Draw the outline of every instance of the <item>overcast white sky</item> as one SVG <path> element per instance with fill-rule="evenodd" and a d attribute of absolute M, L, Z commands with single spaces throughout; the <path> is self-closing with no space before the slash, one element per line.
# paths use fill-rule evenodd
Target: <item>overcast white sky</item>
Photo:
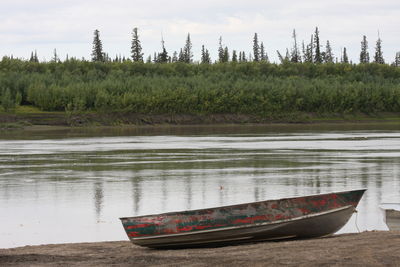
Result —
<path fill-rule="evenodd" d="M 180 0 L 49 0 L 0 0 L 0 56 L 11 55 L 27 58 L 32 50 L 37 50 L 40 59 L 50 59 L 55 47 L 62 59 L 67 53 L 71 56 L 90 58 L 94 30 L 99 28 L 104 50 L 112 57 L 118 54 L 129 56 L 132 27 L 138 27 L 145 56 L 161 50 L 161 35 L 163 35 L 166 47 L 170 54 L 184 45 L 187 32 L 191 34 L 195 59 L 199 58 L 202 43 L 211 51 L 214 60 L 217 51 L 219 35 L 223 37 L 223 42 L 230 49 L 252 52 L 252 38 L 256 31 L 264 44 L 271 60 L 276 60 L 276 50 L 284 50 L 292 45 L 291 33 L 295 27 L 299 41 L 308 41 L 316 26 L 319 26 L 321 41 L 324 47 L 327 39 L 331 42 L 335 55 L 339 57 L 341 48 L 345 46 L 352 60 L 358 63 L 361 37 L 366 34 L 369 44 L 369 51 L 372 58 L 379 30 L 383 45 L 383 54 L 386 61 L 393 62 L 396 52 L 400 50 L 400 0 L 272 0 L 204 0 L 200 1 Z"/>

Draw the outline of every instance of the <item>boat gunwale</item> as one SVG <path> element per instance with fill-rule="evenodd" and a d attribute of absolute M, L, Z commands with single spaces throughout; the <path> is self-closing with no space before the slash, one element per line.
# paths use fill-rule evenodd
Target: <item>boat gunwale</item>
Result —
<path fill-rule="evenodd" d="M 129 237 L 133 241 L 147 240 L 151 239 L 164 238 L 189 235 L 194 235 L 213 232 L 217 232 L 247 228 L 259 227 L 276 224 L 286 223 L 300 220 L 307 219 L 319 216 L 321 216 L 337 212 L 346 210 L 353 207 L 353 214 L 356 209 L 353 205 L 347 205 L 342 207 L 336 208 L 330 210 L 304 215 L 288 219 L 285 219 L 277 221 L 257 223 L 252 223 L 235 226 L 222 227 L 215 229 L 193 231 L 182 233 L 169 234 L 153 236 L 139 237 Z"/>
<path fill-rule="evenodd" d="M 359 191 L 364 191 L 364 192 L 368 189 L 364 188 L 360 188 L 362 189 L 359 189 L 344 191 L 335 192 L 319 194 L 315 194 L 303 196 L 288 197 L 284 198 L 276 199 L 271 199 L 253 202 L 249 202 L 237 204 L 228 205 L 224 206 L 219 206 L 204 208 L 196 209 L 184 210 L 176 211 L 172 211 L 164 213 L 152 214 L 143 215 L 127 217 L 121 217 L 119 218 L 121 221 L 129 219 L 140 218 L 154 216 L 168 216 L 179 213 L 190 212 L 196 212 L 200 211 L 209 210 L 209 209 L 214 210 L 224 208 L 230 208 L 248 205 L 251 204 L 259 204 L 271 201 L 282 201 L 295 199 L 300 198 L 305 198 L 319 196 L 323 196 L 335 194 L 341 194 Z"/>

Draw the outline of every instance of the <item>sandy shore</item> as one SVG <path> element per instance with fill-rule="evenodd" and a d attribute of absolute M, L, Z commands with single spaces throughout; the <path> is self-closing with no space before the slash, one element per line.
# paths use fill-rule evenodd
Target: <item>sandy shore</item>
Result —
<path fill-rule="evenodd" d="M 255 243 L 251 244 L 211 248 L 182 249 L 178 250 L 159 250 L 143 248 L 134 245 L 127 241 L 91 243 L 66 244 L 52 245 L 30 246 L 8 249 L 0 249 L 0 266 L 161 266 L 236 266 L 240 265 L 251 266 L 275 266 L 279 265 L 308 266 L 400 266 L 400 231 L 375 231 L 356 234 L 337 235 L 333 237 L 317 239 L 290 241 Z"/>

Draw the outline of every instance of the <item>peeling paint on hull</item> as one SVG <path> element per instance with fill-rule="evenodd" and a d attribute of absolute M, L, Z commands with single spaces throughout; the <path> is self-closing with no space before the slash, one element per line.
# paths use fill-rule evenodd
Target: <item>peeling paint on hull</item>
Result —
<path fill-rule="evenodd" d="M 133 243 L 138 245 L 157 248 L 166 247 L 185 247 L 211 244 L 230 243 L 287 238 L 302 238 L 323 236 L 331 234 L 337 231 L 349 220 L 365 190 L 355 190 L 343 192 L 292 198 L 256 202 L 205 209 L 123 218 L 120 218 L 128 236 Z"/>

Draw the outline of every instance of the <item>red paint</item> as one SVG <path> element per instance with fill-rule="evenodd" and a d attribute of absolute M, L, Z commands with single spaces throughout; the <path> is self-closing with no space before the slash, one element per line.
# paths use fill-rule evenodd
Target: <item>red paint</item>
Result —
<path fill-rule="evenodd" d="M 153 225 L 154 224 L 150 224 L 146 223 L 148 224 L 143 224 L 131 225 L 127 226 L 126 229 L 130 229 L 143 228 L 148 227 Z"/>
<path fill-rule="evenodd" d="M 298 209 L 302 212 L 301 213 L 305 215 L 306 214 L 310 213 L 310 211 L 308 209 L 304 208 L 300 208 Z"/>
<path fill-rule="evenodd" d="M 175 230 L 166 228 L 166 229 L 163 230 L 163 233 L 166 234 L 173 234 L 178 232 Z"/>
<path fill-rule="evenodd" d="M 319 205 L 321 206 L 325 206 L 327 204 L 327 200 L 325 199 L 323 199 L 319 201 Z"/>
<path fill-rule="evenodd" d="M 143 235 L 139 234 L 139 232 L 129 232 L 128 235 L 130 237 L 138 237 Z"/>
<path fill-rule="evenodd" d="M 223 227 L 228 225 L 224 224 L 216 224 L 214 225 L 201 225 L 195 226 L 196 231 L 197 230 L 201 230 L 209 228 L 218 227 Z"/>
<path fill-rule="evenodd" d="M 184 226 L 186 227 L 178 228 L 178 231 L 191 231 L 193 228 L 193 226 Z"/>
<path fill-rule="evenodd" d="M 256 221 L 260 221 L 260 220 L 264 221 L 268 220 L 268 217 L 270 216 L 263 215 L 259 215 L 261 216 L 248 217 L 244 219 L 238 219 L 232 222 L 234 224 L 243 224 L 254 223 Z"/>
<path fill-rule="evenodd" d="M 210 225 L 200 225 L 186 226 L 181 228 L 177 228 L 177 232 L 184 232 L 196 230 L 203 230 L 209 228 L 224 227 L 228 225 L 224 224 L 212 224 Z"/>
<path fill-rule="evenodd" d="M 284 214 L 279 214 L 275 216 L 275 220 L 281 220 L 286 218 Z"/>
<path fill-rule="evenodd" d="M 213 227 L 212 225 L 198 225 L 200 226 L 195 226 L 195 229 L 198 230 L 202 230 Z"/>
<path fill-rule="evenodd" d="M 325 206 L 327 203 L 328 202 L 324 199 L 320 199 L 322 200 L 315 200 L 311 202 L 314 207 L 318 207 Z"/>

